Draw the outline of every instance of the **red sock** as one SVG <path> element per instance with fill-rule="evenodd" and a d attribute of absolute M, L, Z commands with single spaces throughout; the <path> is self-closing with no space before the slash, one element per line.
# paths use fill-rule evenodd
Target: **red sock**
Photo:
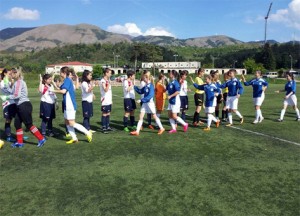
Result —
<path fill-rule="evenodd" d="M 16 132 L 17 140 L 17 142 L 21 144 L 22 142 L 23 144 L 23 130 L 22 129 L 18 129 Z"/>
<path fill-rule="evenodd" d="M 37 128 L 35 128 L 37 127 L 33 125 L 30 129 L 31 132 L 39 141 L 43 139 L 44 138 Z"/>

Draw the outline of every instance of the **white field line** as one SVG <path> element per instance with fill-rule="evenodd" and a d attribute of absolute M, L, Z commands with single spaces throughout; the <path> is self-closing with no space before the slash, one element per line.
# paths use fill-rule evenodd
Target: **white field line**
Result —
<path fill-rule="evenodd" d="M 283 139 L 269 135 L 253 131 L 241 128 L 235 127 L 236 126 L 232 126 L 228 128 L 233 128 L 239 130 L 250 133 L 262 136 L 273 139 L 288 143 L 293 144 L 299 146 L 300 146 L 300 143 L 295 142 Z"/>

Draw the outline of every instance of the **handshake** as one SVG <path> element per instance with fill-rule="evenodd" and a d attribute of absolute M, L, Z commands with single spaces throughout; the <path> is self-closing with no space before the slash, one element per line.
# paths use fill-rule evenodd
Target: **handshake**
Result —
<path fill-rule="evenodd" d="M 9 96 L 5 95 L 1 95 L 3 96 L 0 96 L 1 100 L 5 102 L 5 101 L 9 99 Z"/>

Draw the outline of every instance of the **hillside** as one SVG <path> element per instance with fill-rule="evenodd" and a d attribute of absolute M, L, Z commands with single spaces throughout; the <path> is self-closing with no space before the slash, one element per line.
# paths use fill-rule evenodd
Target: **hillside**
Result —
<path fill-rule="evenodd" d="M 0 50 L 18 51 L 22 51 L 41 50 L 45 48 L 51 48 L 59 46 L 63 46 L 69 44 L 75 44 L 82 43 L 87 44 L 111 42 L 109 43 L 127 42 L 131 42 L 130 36 L 112 33 L 105 31 L 94 25 L 82 24 L 72 26 L 72 25 L 57 24 L 55 25 L 49 25 L 36 28 L 25 32 L 15 37 L 2 41 L 0 45 Z"/>
<path fill-rule="evenodd" d="M 0 31 L 0 41 L 2 40 L 6 40 L 17 36 L 22 34 L 23 33 L 27 31 L 29 31 L 35 28 L 36 27 L 31 27 L 33 28 L 7 28 Z"/>

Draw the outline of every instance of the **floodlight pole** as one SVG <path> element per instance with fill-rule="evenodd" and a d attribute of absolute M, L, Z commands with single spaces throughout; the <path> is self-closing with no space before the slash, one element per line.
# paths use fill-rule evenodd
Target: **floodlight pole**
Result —
<path fill-rule="evenodd" d="M 272 5 L 272 3 L 271 1 L 269 8 L 269 9 L 265 18 L 265 31 L 264 44 L 266 44 L 267 36 L 267 22 L 269 15 Z"/>

